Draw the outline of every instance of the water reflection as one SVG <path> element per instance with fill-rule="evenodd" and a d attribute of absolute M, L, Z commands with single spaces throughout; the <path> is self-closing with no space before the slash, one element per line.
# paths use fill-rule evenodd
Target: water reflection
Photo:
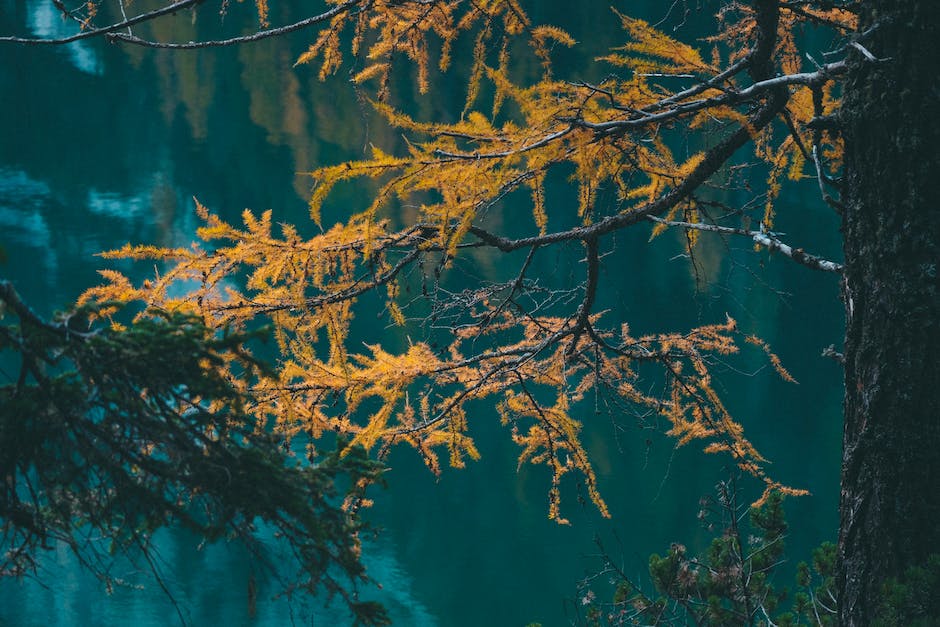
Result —
<path fill-rule="evenodd" d="M 30 34 L 38 38 L 60 38 L 75 34 L 75 23 L 67 23 L 52 3 L 35 1 L 27 4 L 28 24 Z M 63 46 L 62 50 L 66 53 L 71 64 L 80 71 L 92 75 L 101 75 L 104 71 L 103 63 L 95 50 L 86 42 L 79 41 Z"/>
<path fill-rule="evenodd" d="M 340 599 L 323 604 L 302 596 L 289 599 L 280 594 L 281 584 L 249 557 L 244 549 L 232 544 L 221 544 L 198 547 L 193 538 L 179 532 L 162 532 L 156 541 L 155 559 L 161 582 L 156 581 L 147 564 L 125 559 L 117 559 L 111 572 L 113 577 L 122 581 L 109 596 L 102 594 L 102 584 L 80 566 L 74 556 L 62 546 L 44 557 L 36 579 L 4 583 L 0 590 L 0 625 L 16 625 L 20 627 L 47 627 L 108 626 L 163 627 L 174 624 L 279 627 L 290 625 L 344 625 L 350 619 Z M 414 595 L 411 579 L 395 556 L 395 546 L 365 542 L 364 561 L 374 577 L 384 582 L 381 597 L 396 624 L 418 627 L 432 627 L 441 624 Z M 267 558 L 273 563 L 291 563 L 287 555 L 279 554 L 270 539 L 266 548 L 273 552 Z M 365 598 L 376 598 L 377 592 L 365 590 Z M 249 596 L 257 594 L 257 603 L 249 602 Z"/>
<path fill-rule="evenodd" d="M 50 231 L 42 210 L 48 204 L 50 196 L 50 188 L 41 182 L 30 179 L 24 172 L 0 169 L 0 224 L 6 228 L 7 238 L 42 249 L 48 249 L 51 242 Z"/>

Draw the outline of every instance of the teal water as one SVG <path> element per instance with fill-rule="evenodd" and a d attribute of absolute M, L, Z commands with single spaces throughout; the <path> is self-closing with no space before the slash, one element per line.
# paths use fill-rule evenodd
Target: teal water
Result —
<path fill-rule="evenodd" d="M 62 48 L 0 47 L 0 239 L 7 256 L 0 270 L 42 314 L 65 306 L 96 280 L 96 271 L 108 264 L 93 255 L 129 241 L 188 246 L 196 229 L 193 196 L 227 219 L 236 220 L 243 208 L 273 209 L 276 220 L 306 225 L 309 181 L 296 173 L 362 155 L 369 143 L 394 148 L 399 134 L 383 127 L 356 96 L 344 75 L 321 84 L 314 68 L 291 66 L 312 35 L 303 33 L 246 47 L 188 53 L 151 51 L 89 42 Z M 703 456 L 695 445 L 678 450 L 655 429 L 641 429 L 631 417 L 602 415 L 584 407 L 585 437 L 613 518 L 604 521 L 589 507 L 579 507 L 575 482 L 564 485 L 564 512 L 573 525 L 561 527 L 547 519 L 547 476 L 539 469 L 516 469 L 516 449 L 490 406 L 480 405 L 470 421 L 484 458 L 463 470 L 446 469 L 437 480 L 413 453 L 402 450 L 391 455 L 388 490 L 378 493 L 370 517 L 381 532 L 364 547 L 370 573 L 383 586 L 368 593 L 388 604 L 399 625 L 564 625 L 573 616 L 576 581 L 601 567 L 591 538 L 597 533 L 626 570 L 642 582 L 647 555 L 676 541 L 699 547 L 706 537 L 694 520 L 699 501 L 723 475 L 721 458 Z M 617 235 L 616 252 L 605 260 L 601 303 L 611 320 L 628 320 L 636 333 L 681 329 L 734 316 L 742 328 L 768 340 L 800 385 L 784 384 L 757 359 L 738 361 L 721 378 L 726 402 L 783 483 L 812 490 L 812 496 L 789 501 L 793 558 L 836 533 L 842 373 L 819 352 L 842 337 L 836 279 L 754 251 L 744 242 L 706 242 L 697 261 L 705 280 L 697 280 L 677 238 L 667 234 L 647 246 L 648 229 Z M 222 545 L 199 549 L 183 533 L 167 532 L 161 540 L 160 572 L 176 604 L 139 565 L 120 563 L 114 567 L 130 584 L 109 595 L 63 551 L 49 553 L 36 580 L 0 582 L 0 625 L 163 625 L 179 622 L 178 611 L 194 625 L 346 624 L 342 612 L 315 602 L 270 600 L 277 590 L 239 549 Z M 533 18 L 568 27 L 583 46 L 576 52 L 559 52 L 559 74 L 573 78 L 598 78 L 589 60 L 620 40 L 603 2 L 541 3 Z M 811 251 L 838 258 L 838 220 L 820 202 L 810 181 L 786 188 L 776 228 Z M 53 36 L 65 28 L 46 1 L 0 0 L 0 32 Z M 461 109 L 463 55 L 450 75 L 435 78 L 435 97 L 420 97 L 404 88 L 402 98 L 420 116 Z M 567 287 L 575 280 L 579 250 L 537 257 L 537 268 L 551 286 Z M 219 26 L 180 17 L 164 25 L 158 36 L 186 39 L 214 32 Z M 495 280 L 515 269 L 495 260 L 477 259 L 479 273 Z M 618 3 L 621 11 L 656 16 L 663 3 Z M 260 586 L 257 616 L 248 616 L 247 585 L 254 574 Z M 692 14 L 683 32 L 694 38 L 707 28 L 705 16 Z M 292 7 L 272 5 L 272 22 L 290 22 Z M 558 185 L 548 203 L 563 207 L 571 194 Z M 233 4 L 224 29 L 232 27 L 248 7 Z M 358 332 L 376 342 L 385 329 L 366 325 Z M 734 204 L 748 200 L 743 190 L 725 199 Z M 120 266 L 143 277 L 149 268 Z"/>

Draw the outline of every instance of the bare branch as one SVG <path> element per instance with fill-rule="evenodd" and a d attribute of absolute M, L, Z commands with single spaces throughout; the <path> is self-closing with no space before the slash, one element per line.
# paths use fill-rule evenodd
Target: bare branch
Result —
<path fill-rule="evenodd" d="M 831 344 L 822 351 L 821 356 L 833 359 L 840 364 L 844 366 L 845 364 L 845 358 L 844 354 L 835 350 L 835 346 Z"/>
<path fill-rule="evenodd" d="M 753 231 L 703 223 L 693 223 L 678 221 L 669 221 L 650 215 L 647 219 L 666 226 L 731 235 L 749 236 L 755 243 L 780 252 L 800 264 L 813 269 L 830 272 L 842 273 L 844 269 L 842 265 L 805 252 L 802 248 L 794 248 L 781 242 L 773 233 L 765 230 Z"/>
<path fill-rule="evenodd" d="M 0 37 L 0 43 L 12 43 L 34 45 L 62 45 L 77 41 L 106 35 L 122 29 L 148 21 L 198 5 L 203 0 L 182 0 L 162 8 L 142 14 L 106 27 L 84 31 L 68 37 L 52 39 L 42 38 L 24 38 L 12 36 Z"/>
<path fill-rule="evenodd" d="M 272 37 L 282 36 L 326 21 L 363 3 L 364 0 L 351 0 L 322 13 L 288 25 L 259 31 L 248 35 L 234 37 L 226 39 L 197 42 L 159 42 L 147 40 L 131 34 L 130 27 L 162 17 L 200 4 L 203 0 L 181 0 L 173 4 L 121 21 L 106 27 L 84 31 L 68 37 L 51 39 L 45 38 L 27 38 L 11 36 L 0 37 L 0 42 L 34 45 L 62 45 L 97 37 L 105 37 L 112 42 L 126 43 L 145 47 L 163 49 L 186 50 L 228 46 L 254 42 Z M 129 29 L 127 33 L 116 32 L 125 28 Z M 122 2 L 121 9 L 123 14 L 124 7 Z"/>
<path fill-rule="evenodd" d="M 747 68 L 750 61 L 750 54 L 710 79 L 662 100 L 658 103 L 646 109 L 657 109 L 683 100 L 695 96 L 719 85 Z"/>
<path fill-rule="evenodd" d="M 253 42 L 290 33 L 321 23 L 362 3 L 364 0 L 351 0 L 325 12 L 285 26 L 263 30 L 247 35 L 221 40 L 216 40 L 197 42 L 158 42 L 146 40 L 135 36 L 121 33 L 113 33 L 108 36 L 109 40 L 152 48 L 182 50 L 200 49 L 214 47 L 222 47 Z M 193 0 L 197 2 L 202 0 Z"/>

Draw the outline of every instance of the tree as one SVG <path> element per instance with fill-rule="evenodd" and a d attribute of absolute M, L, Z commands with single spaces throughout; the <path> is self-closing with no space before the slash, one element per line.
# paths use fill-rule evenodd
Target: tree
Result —
<path fill-rule="evenodd" d="M 667 229 L 683 229 L 692 256 L 701 233 L 746 238 L 812 269 L 842 274 L 848 321 L 844 358 L 846 367 L 845 440 L 838 585 L 841 624 L 870 623 L 883 582 L 925 561 L 924 546 L 936 546 L 938 497 L 924 493 L 938 475 L 938 402 L 936 261 L 938 242 L 936 213 L 921 206 L 936 198 L 935 104 L 938 9 L 927 3 L 754 0 L 722 3 L 708 55 L 634 18 L 620 15 L 628 43 L 602 59 L 618 75 L 596 84 L 566 82 L 552 77 L 551 48 L 575 44 L 561 28 L 534 25 L 514 0 L 479 2 L 330 0 L 330 10 L 293 25 L 220 41 L 164 43 L 117 31 L 191 5 L 186 2 L 77 35 L 148 46 L 184 48 L 241 43 L 309 25 L 327 24 L 300 63 L 319 61 L 322 76 L 340 68 L 346 44 L 360 64 L 354 82 L 375 86 L 375 107 L 410 139 L 394 156 L 376 148 L 372 158 L 315 170 L 310 217 L 320 226 L 335 188 L 356 179 L 375 180 L 372 203 L 310 238 L 288 225 L 275 234 L 272 214 L 244 214 L 244 228 L 226 224 L 199 205 L 207 250 L 128 246 L 113 256 L 164 260 L 168 269 L 141 287 L 112 271 L 82 298 L 106 315 L 108 302 L 138 303 L 197 316 L 207 328 L 247 329 L 261 320 L 274 326 L 280 354 L 278 378 L 253 385 L 247 410 L 259 423 L 274 417 L 283 438 L 343 436 L 380 455 L 399 442 L 412 445 L 436 472 L 442 450 L 454 467 L 480 455 L 467 430 L 467 403 L 491 398 L 521 449 L 520 461 L 547 465 L 552 475 L 548 514 L 562 523 L 560 477 L 578 472 L 600 512 L 606 509 L 570 407 L 593 393 L 626 408 L 663 417 L 680 444 L 704 439 L 707 451 L 724 453 L 766 485 L 760 503 L 777 493 L 799 493 L 768 476 L 760 457 L 713 388 L 713 360 L 754 344 L 785 379 L 788 375 L 764 341 L 743 335 L 731 319 L 691 330 L 635 337 L 623 321 L 608 321 L 596 308 L 603 259 L 617 234 L 649 223 L 655 236 Z M 805 176 L 817 178 L 821 195 L 843 218 L 845 267 L 787 244 L 772 230 L 780 185 Z M 394 108 L 391 74 L 398 56 L 413 61 L 420 91 L 429 92 L 433 56 L 442 72 L 452 63 L 452 47 L 467 30 L 474 41 L 465 108 L 449 121 L 412 119 Z M 377 345 L 357 354 L 347 343 L 355 303 L 383 292 L 390 321 L 423 338 L 400 350 Z M 572 243 L 582 247 L 583 281 L 571 290 L 546 290 L 531 273 L 533 258 Z M 458 262 L 481 249 L 518 265 L 515 279 L 497 284 L 476 281 Z M 754 158 L 766 169 L 767 187 L 752 203 L 732 207 L 713 189 L 731 186 Z M 522 230 L 503 227 L 503 201 L 520 192 L 531 194 L 532 218 Z M 541 80 L 523 86 L 514 81 L 513 66 L 523 40 L 543 66 Z M 568 212 L 546 200 L 546 185 L 568 176 L 577 190 L 578 210 Z M 803 47 L 802 31 L 824 30 L 835 40 L 824 63 Z M 640 374 L 661 384 L 658 394 L 638 383 Z M 181 297 L 174 287 L 181 283 L 199 286 Z M 676 151 L 680 137 L 701 150 Z M 265 23 L 268 4 L 258 0 L 258 14 Z"/>
<path fill-rule="evenodd" d="M 938 552 L 940 499 L 930 487 L 940 479 L 940 365 L 935 353 L 940 346 L 940 301 L 935 265 L 940 257 L 940 221 L 936 205 L 940 188 L 935 174 L 938 163 L 938 128 L 930 123 L 940 112 L 935 96 L 940 85 L 936 70 L 940 57 L 931 43 L 940 32 L 940 7 L 931 2 L 894 3 L 875 1 L 862 3 L 859 28 L 871 38 L 865 44 L 885 60 L 875 63 L 855 62 L 845 88 L 845 99 L 840 115 L 846 147 L 843 229 L 846 269 L 844 285 L 847 317 L 845 376 L 846 390 L 839 557 L 840 618 L 843 625 L 868 624 L 883 581 L 925 564 L 928 554 Z"/>

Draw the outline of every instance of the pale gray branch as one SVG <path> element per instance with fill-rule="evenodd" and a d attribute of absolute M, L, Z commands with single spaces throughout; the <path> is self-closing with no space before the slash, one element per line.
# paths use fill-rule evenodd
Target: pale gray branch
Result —
<path fill-rule="evenodd" d="M 842 265 L 805 252 L 802 248 L 793 248 L 777 239 L 773 233 L 764 230 L 753 231 L 704 223 L 694 223 L 666 220 L 649 214 L 646 219 L 666 226 L 684 228 L 688 230 L 694 230 L 732 235 L 738 235 L 748 237 L 758 244 L 779 252 L 804 266 L 817 270 L 839 273 L 843 272 Z"/>
<path fill-rule="evenodd" d="M 663 122 L 682 115 L 721 105 L 729 105 L 744 102 L 777 88 L 790 85 L 817 85 L 844 73 L 848 69 L 845 60 L 823 65 L 818 71 L 784 75 L 756 82 L 745 89 L 737 90 L 727 90 L 718 96 L 680 103 L 671 108 L 659 113 L 642 115 L 641 117 L 594 123 L 579 119 L 562 118 L 562 120 L 602 133 L 616 131 L 627 128 L 644 126 L 654 122 Z M 674 101 L 675 95 L 667 100 Z"/>
<path fill-rule="evenodd" d="M 105 27 L 84 31 L 68 37 L 52 39 L 46 38 L 26 38 L 11 36 L 0 37 L 0 42 L 36 45 L 61 45 L 109 34 L 122 29 L 194 6 L 198 4 L 203 0 L 180 0 L 180 1 L 159 9 L 139 15 Z"/>

